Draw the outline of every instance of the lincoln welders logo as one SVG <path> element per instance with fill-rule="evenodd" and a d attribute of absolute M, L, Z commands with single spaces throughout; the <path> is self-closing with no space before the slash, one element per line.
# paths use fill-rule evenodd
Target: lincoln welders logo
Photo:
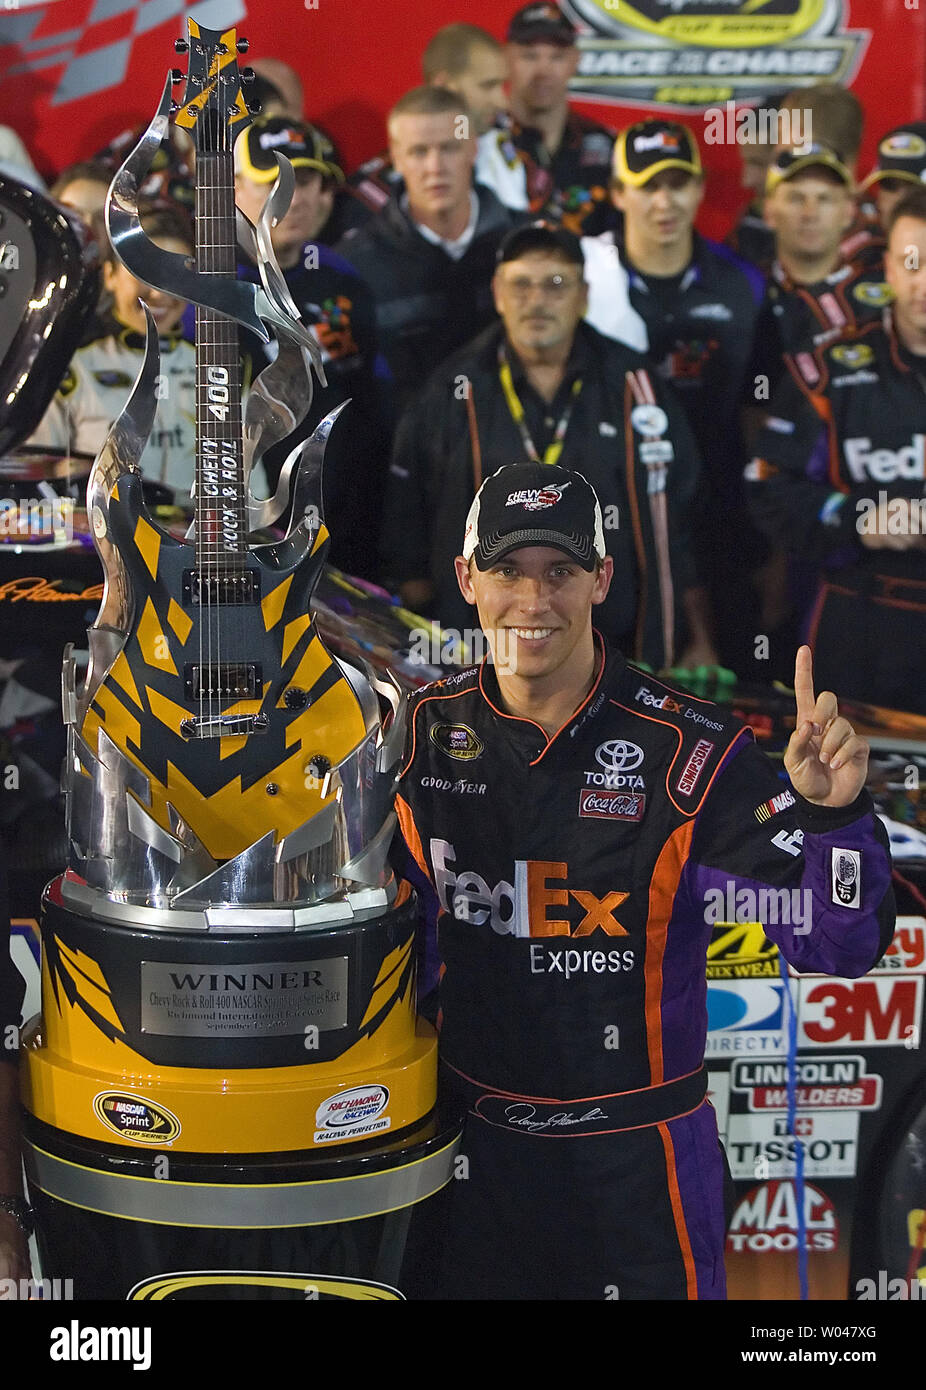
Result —
<path fill-rule="evenodd" d="M 847 30 L 848 0 L 618 0 L 563 0 L 562 9 L 585 30 L 579 40 L 580 64 L 571 85 L 576 93 L 682 108 L 701 108 L 729 100 L 753 100 L 769 93 L 822 82 L 851 82 L 870 36 L 869 31 Z"/>
<path fill-rule="evenodd" d="M 74 5 L 66 0 L 0 0 L 4 41 L 16 47 L 18 60 L 3 71 L 6 78 L 40 68 L 46 80 L 53 67 L 62 66 L 54 78 L 55 92 L 51 104 L 58 106 L 118 86 L 125 80 L 136 39 L 143 41 L 151 28 L 176 16 L 178 21 L 187 14 L 202 25 L 231 28 L 247 16 L 246 0 L 202 0 L 191 4 L 189 0 L 111 0 L 80 8 L 85 16 L 75 21 Z"/>

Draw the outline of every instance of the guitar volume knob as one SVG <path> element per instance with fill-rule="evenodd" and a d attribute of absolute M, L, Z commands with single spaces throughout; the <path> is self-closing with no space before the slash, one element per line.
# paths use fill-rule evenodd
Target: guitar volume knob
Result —
<path fill-rule="evenodd" d="M 309 701 L 308 691 L 297 687 L 291 687 L 284 692 L 283 700 L 285 707 L 292 710 L 305 708 Z"/>

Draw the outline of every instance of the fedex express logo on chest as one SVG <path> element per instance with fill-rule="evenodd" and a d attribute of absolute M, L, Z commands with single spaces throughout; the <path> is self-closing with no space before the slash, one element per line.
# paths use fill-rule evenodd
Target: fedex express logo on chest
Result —
<path fill-rule="evenodd" d="M 456 850 L 451 842 L 435 837 L 429 842 L 435 887 L 441 907 L 458 921 L 478 925 L 489 924 L 497 934 L 522 937 L 585 936 L 600 928 L 610 936 L 629 936 L 628 930 L 615 915 L 629 896 L 628 892 L 612 891 L 600 898 L 593 893 L 568 887 L 568 863 L 559 861 L 515 860 L 513 882 L 504 880 L 491 887 L 477 871 L 455 870 Z M 633 956 L 630 951 L 629 962 L 623 968 L 631 969 Z"/>

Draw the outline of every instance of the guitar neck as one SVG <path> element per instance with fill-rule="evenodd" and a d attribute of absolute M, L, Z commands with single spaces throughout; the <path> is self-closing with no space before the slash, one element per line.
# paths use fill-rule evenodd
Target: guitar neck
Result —
<path fill-rule="evenodd" d="M 248 550 L 247 506 L 242 443 L 240 365 L 237 329 L 232 320 L 214 310 L 196 306 L 196 558 L 200 570 L 219 571 L 237 566 Z M 197 270 L 202 273 L 236 278 L 236 238 L 233 157 L 231 151 L 201 154 L 197 158 L 195 217 Z"/>

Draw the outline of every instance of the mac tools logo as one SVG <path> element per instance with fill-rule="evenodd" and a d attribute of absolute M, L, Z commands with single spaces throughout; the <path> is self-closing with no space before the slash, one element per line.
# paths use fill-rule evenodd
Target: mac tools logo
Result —
<path fill-rule="evenodd" d="M 569 87 L 576 93 L 664 108 L 703 109 L 719 101 L 747 101 L 776 92 L 828 81 L 849 84 L 857 71 L 871 32 L 847 28 L 848 0 L 695 0 L 563 0 L 562 8 L 583 30 L 578 42 L 581 61 Z"/>

